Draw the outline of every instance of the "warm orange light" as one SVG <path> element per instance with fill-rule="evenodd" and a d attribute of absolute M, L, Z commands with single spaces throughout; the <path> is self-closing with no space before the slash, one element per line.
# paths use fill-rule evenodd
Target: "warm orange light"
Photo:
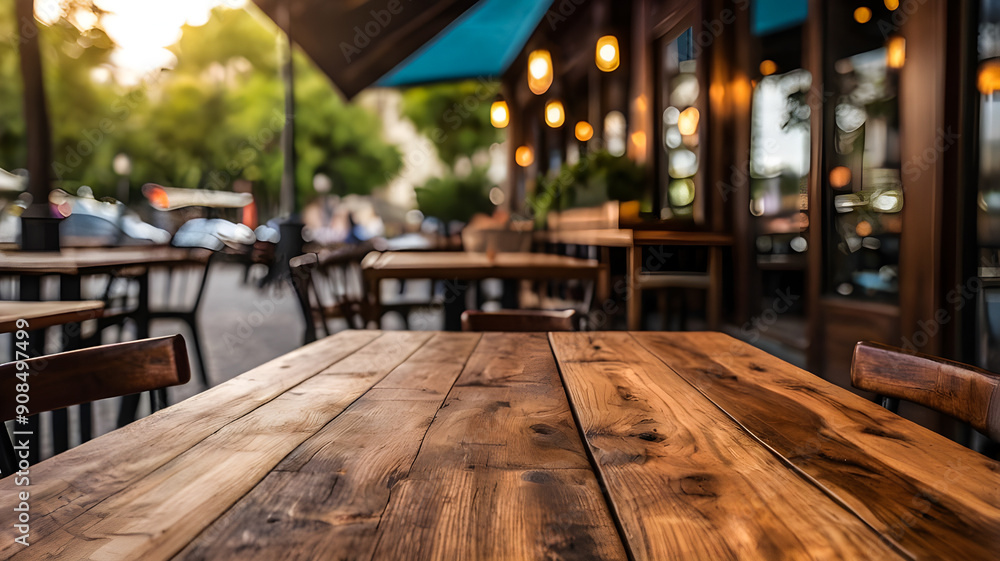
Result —
<path fill-rule="evenodd" d="M 988 95 L 992 94 L 1000 89 L 1000 60 L 995 59 L 982 62 L 978 75 L 977 85 L 980 92 L 984 95 Z"/>
<path fill-rule="evenodd" d="M 693 107 L 689 107 L 680 113 L 678 117 L 678 121 L 677 125 L 680 133 L 686 136 L 692 135 L 697 132 L 700 116 L 699 111 Z"/>
<path fill-rule="evenodd" d="M 581 121 L 576 124 L 575 129 L 575 135 L 576 139 L 582 142 L 588 141 L 592 138 L 594 131 L 593 127 L 589 123 L 585 121 Z"/>
<path fill-rule="evenodd" d="M 547 125 L 553 128 L 557 128 L 563 125 L 565 120 L 565 111 L 563 105 L 560 101 L 554 100 L 546 103 L 544 117 Z"/>
<path fill-rule="evenodd" d="M 863 220 L 857 224 L 856 229 L 856 233 L 861 237 L 866 237 L 872 234 L 873 230 L 872 225 L 868 222 Z"/>
<path fill-rule="evenodd" d="M 148 184 L 143 186 L 142 191 L 153 207 L 161 210 L 169 208 L 169 198 L 166 191 L 159 186 L 154 184 Z"/>
<path fill-rule="evenodd" d="M 545 50 L 535 50 L 530 53 L 528 57 L 528 70 L 527 77 L 529 89 L 536 95 L 544 94 L 549 88 L 553 81 L 553 69 L 550 51 Z"/>
<path fill-rule="evenodd" d="M 646 149 L 646 137 L 645 132 L 641 131 L 637 131 L 632 133 L 631 138 L 632 143 L 636 151 L 640 153 L 644 153 Z"/>
<path fill-rule="evenodd" d="M 595 58 L 595 62 L 598 68 L 605 72 L 610 72 L 618 68 L 620 61 L 620 52 L 618 40 L 615 36 L 608 35 L 599 38 L 596 45 Z"/>
<path fill-rule="evenodd" d="M 507 102 L 500 100 L 493 103 L 491 107 L 490 114 L 491 124 L 497 128 L 505 128 L 509 123 L 509 112 Z"/>
<path fill-rule="evenodd" d="M 522 167 L 529 167 L 534 161 L 534 157 L 533 150 L 527 146 L 519 146 L 515 152 L 515 162 Z"/>
<path fill-rule="evenodd" d="M 759 66 L 759 70 L 763 76 L 768 76 L 774 74 L 777 70 L 777 64 L 773 61 L 768 59 L 761 62 Z"/>
<path fill-rule="evenodd" d="M 884 0 L 884 3 L 887 9 L 891 11 L 896 10 L 899 6 L 899 1 L 897 0 Z"/>
<path fill-rule="evenodd" d="M 901 36 L 896 35 L 889 38 L 887 45 L 887 54 L 886 63 L 889 68 L 899 69 L 903 67 L 905 60 L 906 40 Z"/>
<path fill-rule="evenodd" d="M 871 10 L 867 7 L 858 7 L 854 12 L 854 19 L 859 23 L 863 24 L 868 22 L 871 18 L 872 14 Z"/>
<path fill-rule="evenodd" d="M 844 166 L 837 166 L 830 171 L 829 180 L 832 187 L 837 188 L 842 188 L 850 184 L 852 178 L 852 174 L 850 169 Z"/>

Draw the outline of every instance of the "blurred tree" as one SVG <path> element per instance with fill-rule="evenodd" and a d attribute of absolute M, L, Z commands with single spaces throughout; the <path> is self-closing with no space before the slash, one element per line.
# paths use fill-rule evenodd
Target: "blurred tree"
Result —
<path fill-rule="evenodd" d="M 403 92 L 402 113 L 415 124 L 418 130 L 434 142 L 440 159 L 451 167 L 462 157 L 472 157 L 477 151 L 488 148 L 495 143 L 503 141 L 504 133 L 491 125 L 490 118 L 490 107 L 500 90 L 498 82 L 470 80 L 409 88 Z"/>
<path fill-rule="evenodd" d="M 488 196 L 488 191 L 491 185 L 487 177 L 485 168 L 477 168 L 464 177 L 460 178 L 451 173 L 443 177 L 430 179 L 421 187 L 415 188 L 418 208 L 425 216 L 432 216 L 445 222 L 454 221 L 468 222 L 475 213 L 492 214 L 494 207 Z"/>
<path fill-rule="evenodd" d="M 277 200 L 282 162 L 280 137 L 284 122 L 283 103 L 276 48 L 277 28 L 251 5 L 245 9 L 216 8 L 205 25 L 184 28 L 181 39 L 170 49 L 178 59 L 174 68 L 153 71 L 134 87 L 118 84 L 111 56 L 114 45 L 99 25 L 82 32 L 64 17 L 52 26 L 40 26 L 54 144 L 54 177 L 69 191 L 83 184 L 91 185 L 97 196 L 114 195 L 117 179 L 110 162 L 121 151 L 131 156 L 133 187 L 150 181 L 172 186 L 231 189 L 234 179 L 245 178 L 255 182 L 255 193 L 264 218 Z M 398 150 L 375 133 L 382 128 L 378 116 L 358 106 L 345 103 L 326 78 L 307 59 L 296 52 L 298 180 L 300 198 L 313 196 L 312 177 L 321 171 L 330 175 L 342 193 L 368 193 L 399 172 L 402 164 Z M 0 122 L 0 167 L 11 169 L 24 166 L 25 159 L 16 30 L 11 2 L 0 2 Z M 87 0 L 72 0 L 88 6 Z"/>
<path fill-rule="evenodd" d="M 426 215 L 446 221 L 455 220 L 466 222 L 477 212 L 491 213 L 494 208 L 488 197 L 488 192 L 493 185 L 488 179 L 485 168 L 477 168 L 465 175 L 456 175 L 456 164 L 464 158 L 472 159 L 475 154 L 485 150 L 495 143 L 503 141 L 504 133 L 491 125 L 490 118 L 490 107 L 499 91 L 498 82 L 470 80 L 409 88 L 403 92 L 402 113 L 414 123 L 418 130 L 432 141 L 440 158 L 449 168 L 444 177 L 431 179 L 415 190 L 418 208 Z"/>
<path fill-rule="evenodd" d="M 9 171 L 26 166 L 27 160 L 25 138 L 25 125 L 22 104 L 22 80 L 20 79 L 18 53 L 16 48 L 19 40 L 13 2 L 1 2 L 0 7 L 0 58 L 0 167 Z"/>

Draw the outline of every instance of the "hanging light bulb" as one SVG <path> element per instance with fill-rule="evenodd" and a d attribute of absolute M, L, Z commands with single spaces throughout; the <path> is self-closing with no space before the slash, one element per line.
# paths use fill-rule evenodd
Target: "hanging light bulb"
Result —
<path fill-rule="evenodd" d="M 902 36 L 894 35 L 889 38 L 887 45 L 887 54 L 886 63 L 889 68 L 899 69 L 902 68 L 905 62 L 905 51 L 906 41 Z"/>
<path fill-rule="evenodd" d="M 499 129 L 504 128 L 509 124 L 509 110 L 506 101 L 500 100 L 493 102 L 490 112 L 490 117 L 491 123 L 494 127 Z"/>
<path fill-rule="evenodd" d="M 575 135 L 576 139 L 582 142 L 589 141 L 593 136 L 594 131 L 592 126 L 586 121 L 579 121 L 575 127 Z"/>
<path fill-rule="evenodd" d="M 772 60 L 768 59 L 761 62 L 759 66 L 759 70 L 763 76 L 769 76 L 773 74 L 777 71 L 777 64 Z"/>
<path fill-rule="evenodd" d="M 680 133 L 686 136 L 692 135 L 697 132 L 700 116 L 699 110 L 693 107 L 689 107 L 678 115 L 678 121 L 677 125 Z"/>
<path fill-rule="evenodd" d="M 1000 90 L 1000 60 L 996 59 L 991 59 L 983 62 L 980 67 L 978 74 L 977 86 L 981 94 L 986 95 L 990 95 L 999 90 Z"/>
<path fill-rule="evenodd" d="M 554 100 L 546 103 L 544 117 L 547 125 L 553 128 L 557 128 L 563 125 L 565 120 L 565 111 L 563 105 L 560 101 Z"/>
<path fill-rule="evenodd" d="M 534 94 L 539 95 L 544 94 L 552 84 L 553 80 L 553 69 L 550 51 L 545 50 L 535 50 L 530 53 L 528 57 L 528 84 L 529 88 Z"/>
<path fill-rule="evenodd" d="M 522 167 L 529 167 L 534 161 L 534 157 L 533 150 L 528 146 L 522 145 L 515 150 L 515 162 Z"/>
<path fill-rule="evenodd" d="M 599 38 L 596 44 L 595 58 L 595 62 L 598 68 L 605 72 L 610 72 L 618 68 L 620 61 L 620 52 L 618 40 L 615 36 L 609 35 Z"/>

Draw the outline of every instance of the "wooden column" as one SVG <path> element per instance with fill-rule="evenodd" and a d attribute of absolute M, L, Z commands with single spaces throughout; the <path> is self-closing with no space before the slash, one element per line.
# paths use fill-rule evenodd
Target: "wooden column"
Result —
<path fill-rule="evenodd" d="M 33 0 L 16 0 L 16 16 L 20 39 L 19 52 L 23 88 L 24 110 L 28 148 L 28 170 L 30 174 L 28 192 L 32 197 L 32 202 L 22 216 L 22 248 L 34 250 L 59 250 L 58 221 L 51 218 L 47 201 L 50 188 L 50 171 L 52 155 L 51 136 L 46 106 L 42 66 L 38 37 L 39 32 L 34 15 Z"/>

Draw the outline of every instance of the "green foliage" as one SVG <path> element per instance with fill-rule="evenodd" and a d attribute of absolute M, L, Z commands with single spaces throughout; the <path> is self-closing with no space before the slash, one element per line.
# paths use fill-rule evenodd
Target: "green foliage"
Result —
<path fill-rule="evenodd" d="M 132 157 L 133 201 L 139 185 L 150 181 L 171 186 L 230 190 L 235 179 L 251 179 L 263 219 L 277 202 L 283 164 L 280 142 L 284 121 L 284 92 L 279 72 L 277 28 L 264 17 L 244 10 L 217 8 L 204 26 L 186 27 L 180 41 L 170 48 L 177 58 L 176 68 L 152 73 L 136 87 L 122 87 L 113 80 L 99 80 L 94 77 L 114 68 L 109 61 L 113 44 L 99 28 L 83 34 L 64 20 L 50 27 L 40 26 L 53 144 L 54 176 L 70 191 L 83 184 L 90 185 L 98 197 L 115 194 L 117 179 L 110 162 L 121 151 Z M 336 192 L 366 194 L 385 183 L 403 167 L 400 152 L 380 137 L 381 121 L 365 108 L 344 102 L 326 77 L 303 56 L 295 53 L 297 180 L 300 201 L 313 196 L 312 177 L 321 171 L 333 178 Z M 19 63 L 16 48 L 12 3 L 0 4 L 0 37 L 14 37 L 13 44 L 0 44 L 0 166 L 8 170 L 24 166 L 26 160 Z"/>
<path fill-rule="evenodd" d="M 434 217 L 446 222 L 454 220 L 468 222 L 475 213 L 491 214 L 495 206 L 489 200 L 488 192 L 492 185 L 487 176 L 487 168 L 476 168 L 465 177 L 459 178 L 451 174 L 444 177 L 430 179 L 421 187 L 415 188 L 418 209 L 426 216 Z"/>
<path fill-rule="evenodd" d="M 20 75 L 18 53 L 15 47 L 18 40 L 13 2 L 0 2 L 0 56 L 0 167 L 9 171 L 27 166 L 25 135 L 25 125 L 21 101 L 23 96 L 22 81 L 14 78 Z"/>
<path fill-rule="evenodd" d="M 499 91 L 499 83 L 469 80 L 460 82 L 437 84 L 410 88 L 403 92 L 402 113 L 415 124 L 418 130 L 434 142 L 441 160 L 452 167 L 461 156 L 470 157 L 478 150 L 503 141 L 503 132 L 493 127 L 490 121 L 490 107 Z"/>
<path fill-rule="evenodd" d="M 625 156 L 614 156 L 603 150 L 590 153 L 584 156 L 575 164 L 563 164 L 557 175 L 539 175 L 535 193 L 528 197 L 527 204 L 535 214 L 536 222 L 539 226 L 544 225 L 545 217 L 550 210 L 595 206 L 609 200 L 627 201 L 640 199 L 644 196 L 645 178 L 644 168 Z"/>

